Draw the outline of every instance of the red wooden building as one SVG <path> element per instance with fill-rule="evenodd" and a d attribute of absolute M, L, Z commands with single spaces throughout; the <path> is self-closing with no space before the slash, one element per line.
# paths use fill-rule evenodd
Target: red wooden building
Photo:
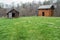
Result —
<path fill-rule="evenodd" d="M 43 5 L 39 7 L 38 10 L 38 16 L 53 16 L 54 12 L 54 5 Z"/>

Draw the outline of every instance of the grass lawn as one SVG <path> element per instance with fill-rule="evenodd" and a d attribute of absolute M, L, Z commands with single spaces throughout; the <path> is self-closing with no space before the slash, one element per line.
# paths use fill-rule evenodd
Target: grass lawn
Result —
<path fill-rule="evenodd" d="M 60 40 L 60 17 L 19 17 L 21 18 L 8 19 L 4 18 L 0 18 L 0 40 Z"/>

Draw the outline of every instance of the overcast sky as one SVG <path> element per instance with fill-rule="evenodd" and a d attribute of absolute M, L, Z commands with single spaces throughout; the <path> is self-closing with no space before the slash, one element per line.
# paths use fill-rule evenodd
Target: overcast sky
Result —
<path fill-rule="evenodd" d="M 11 4 L 13 2 L 17 3 L 24 2 L 22 3 L 28 2 L 32 2 L 34 0 L 0 0 L 0 4 L 2 1 L 2 3 Z M 39 1 L 43 2 L 45 0 L 36 0 L 34 1 Z"/>

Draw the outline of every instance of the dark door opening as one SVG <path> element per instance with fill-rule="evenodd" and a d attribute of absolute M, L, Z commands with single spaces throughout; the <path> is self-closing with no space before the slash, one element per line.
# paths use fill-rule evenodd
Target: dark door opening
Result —
<path fill-rule="evenodd" d="M 15 17 L 15 13 L 12 13 L 12 17 Z"/>
<path fill-rule="evenodd" d="M 45 14 L 46 13 L 42 12 L 42 16 L 45 16 Z"/>

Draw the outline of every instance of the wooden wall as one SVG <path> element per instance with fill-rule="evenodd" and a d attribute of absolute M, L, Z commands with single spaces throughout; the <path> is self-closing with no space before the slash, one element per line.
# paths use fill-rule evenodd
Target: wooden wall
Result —
<path fill-rule="evenodd" d="M 42 12 L 44 12 L 44 16 L 53 16 L 54 10 L 50 9 L 43 9 L 45 10 L 41 9 L 39 10 L 38 11 L 38 16 L 42 16 Z"/>

